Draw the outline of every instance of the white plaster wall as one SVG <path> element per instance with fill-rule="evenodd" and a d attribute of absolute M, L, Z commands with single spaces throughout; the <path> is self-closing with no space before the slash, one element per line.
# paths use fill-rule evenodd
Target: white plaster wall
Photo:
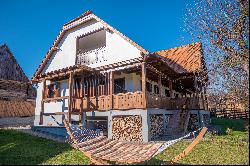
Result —
<path fill-rule="evenodd" d="M 129 92 L 141 91 L 141 87 L 140 82 L 141 79 L 139 75 L 137 75 L 134 73 L 127 74 L 123 73 L 120 74 L 122 75 L 116 75 L 115 73 L 114 78 L 114 79 L 121 78 L 125 78 L 125 90 L 127 90 Z"/>
<path fill-rule="evenodd" d="M 37 89 L 35 90 L 37 90 L 36 105 L 35 111 L 35 115 L 40 115 L 41 107 L 42 93 L 42 88 L 43 90 L 42 85 L 42 83 L 38 83 L 37 85 Z"/>
<path fill-rule="evenodd" d="M 54 52 L 52 56 L 42 72 L 43 73 L 49 72 L 55 70 L 56 70 L 74 65 L 75 65 L 76 55 L 76 37 L 89 32 L 100 28 L 104 26 L 100 23 L 96 21 L 90 21 L 80 26 L 65 33 L 64 36 L 58 46 L 61 49 L 59 50 Z"/>
<path fill-rule="evenodd" d="M 55 102 L 45 103 L 44 108 L 44 112 L 46 113 L 63 112 L 68 112 L 68 99 L 63 99 L 65 100 Z M 68 80 L 62 80 L 64 81 L 60 81 L 60 95 L 63 96 L 69 96 L 69 89 Z"/>
<path fill-rule="evenodd" d="M 44 73 L 75 65 L 76 57 L 76 37 L 82 35 L 100 28 L 104 26 L 99 22 L 95 21 L 91 21 L 86 23 L 79 27 L 69 31 L 65 34 L 58 46 L 60 49 L 52 54 L 52 56 L 42 72 L 43 73 Z M 106 61 L 99 61 L 96 63 L 88 65 L 89 66 L 94 68 L 95 67 L 101 66 L 131 59 L 140 57 L 140 50 L 139 50 L 127 41 L 117 34 L 112 32 L 106 32 L 106 51 L 105 53 Z"/>
<path fill-rule="evenodd" d="M 64 112 L 68 112 L 68 101 L 67 99 L 63 99 L 65 100 L 55 102 L 45 103 L 44 106 L 44 113 Z M 42 92 L 42 83 L 38 83 L 37 94 L 36 102 L 35 115 L 35 125 L 38 125 L 40 117 L 41 108 Z M 61 82 L 60 87 L 60 92 L 61 96 L 67 96 L 69 95 L 69 91 L 68 80 L 62 80 L 64 81 L 59 81 Z M 46 84 L 49 84 L 49 81 L 46 81 Z"/>

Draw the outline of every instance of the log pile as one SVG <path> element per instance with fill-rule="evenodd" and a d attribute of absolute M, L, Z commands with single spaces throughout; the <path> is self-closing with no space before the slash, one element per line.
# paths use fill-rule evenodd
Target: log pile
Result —
<path fill-rule="evenodd" d="M 114 140 L 127 141 L 142 141 L 142 120 L 141 116 L 137 115 L 123 115 L 119 116 L 113 116 L 112 123 L 112 130 L 113 136 L 112 136 Z"/>

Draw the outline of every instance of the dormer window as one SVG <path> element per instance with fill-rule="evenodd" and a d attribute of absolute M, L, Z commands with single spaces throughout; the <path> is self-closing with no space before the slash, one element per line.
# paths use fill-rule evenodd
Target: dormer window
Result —
<path fill-rule="evenodd" d="M 90 34 L 84 35 L 78 39 L 78 53 L 83 53 L 93 50 L 97 50 L 95 49 L 101 48 L 106 46 L 106 31 L 104 30 L 100 30 L 102 31 L 95 32 Z"/>
<path fill-rule="evenodd" d="M 106 61 L 105 55 L 106 39 L 106 31 L 104 30 L 99 30 L 97 31 L 91 32 L 82 36 L 78 37 L 77 42 L 77 64 L 83 64 L 87 65 L 96 63 L 104 61 Z"/>

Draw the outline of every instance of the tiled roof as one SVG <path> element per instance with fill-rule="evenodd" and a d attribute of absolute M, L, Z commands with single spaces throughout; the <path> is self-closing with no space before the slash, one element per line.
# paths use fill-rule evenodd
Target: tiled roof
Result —
<path fill-rule="evenodd" d="M 0 79 L 9 80 L 13 80 L 23 82 L 29 82 L 29 80 L 27 76 L 25 74 L 23 70 L 19 64 L 18 63 L 14 56 L 7 45 L 8 44 L 2 44 L 4 45 L 0 45 Z"/>
<path fill-rule="evenodd" d="M 202 53 L 202 44 L 198 42 L 196 43 L 190 44 L 179 47 L 169 49 L 155 52 L 153 54 L 159 55 L 165 58 L 165 60 L 169 67 L 170 67 L 175 71 L 178 73 L 190 73 L 195 72 L 204 68 L 204 61 Z"/>

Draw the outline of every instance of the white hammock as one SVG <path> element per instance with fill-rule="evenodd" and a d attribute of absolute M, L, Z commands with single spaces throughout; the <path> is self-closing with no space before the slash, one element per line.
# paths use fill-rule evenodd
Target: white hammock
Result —
<path fill-rule="evenodd" d="M 155 157 L 157 155 L 169 147 L 182 140 L 190 136 L 191 136 L 191 134 L 194 136 L 196 132 L 197 132 L 203 128 L 200 128 L 195 131 L 191 132 L 186 135 L 176 139 L 172 140 L 166 142 L 162 145 L 161 146 L 158 150 L 154 155 Z"/>

